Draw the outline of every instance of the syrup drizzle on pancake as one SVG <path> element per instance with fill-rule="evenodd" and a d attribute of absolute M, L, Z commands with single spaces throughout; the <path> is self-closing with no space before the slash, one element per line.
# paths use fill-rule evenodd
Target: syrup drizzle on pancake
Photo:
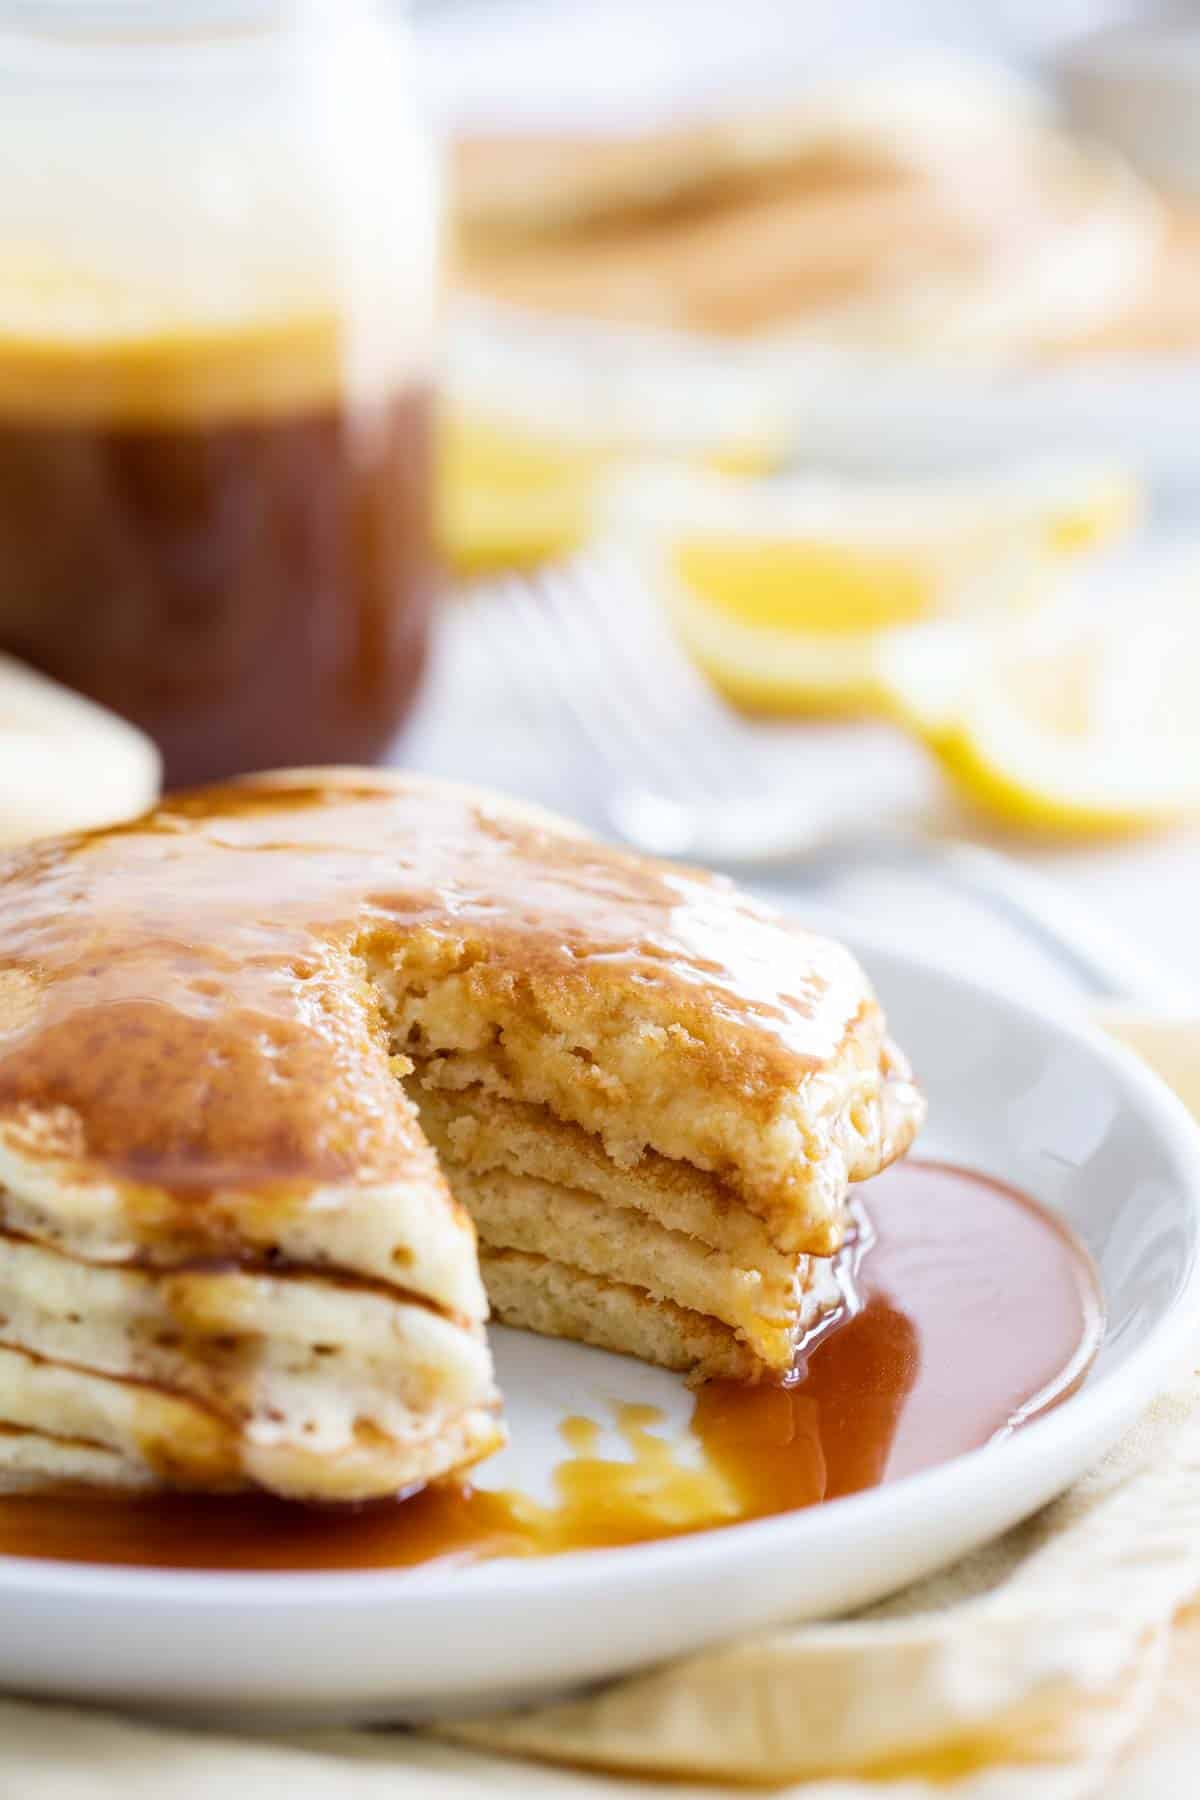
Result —
<path fill-rule="evenodd" d="M 35 845 L 0 866 L 0 1138 L 58 1172 L 170 1196 L 202 1217 L 215 1191 L 301 1193 L 323 1184 L 384 1182 L 411 1172 L 418 1132 L 395 1087 L 406 1054 L 449 1069 L 448 1086 L 489 1075 L 521 1099 L 521 1080 L 540 1083 L 537 1099 L 607 1138 L 624 1133 L 617 1160 L 633 1161 L 647 1143 L 671 1157 L 695 1157 L 782 1217 L 789 1248 L 828 1253 L 839 1243 L 844 1177 L 870 1174 L 907 1147 L 923 1110 L 902 1060 L 885 1040 L 878 1006 L 853 955 L 750 901 L 722 878 L 621 853 L 544 817 L 467 790 L 364 771 L 300 772 L 177 796 L 129 826 Z M 668 1086 L 687 1098 L 662 1104 Z"/>

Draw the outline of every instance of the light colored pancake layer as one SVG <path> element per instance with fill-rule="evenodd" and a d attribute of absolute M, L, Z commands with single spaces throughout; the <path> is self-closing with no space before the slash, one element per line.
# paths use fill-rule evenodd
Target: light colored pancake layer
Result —
<path fill-rule="evenodd" d="M 599 1140 L 532 1107 L 506 1102 L 478 1088 L 452 1093 L 414 1088 L 424 1129 L 457 1196 L 475 1219 L 492 1308 L 509 1321 L 544 1331 L 552 1317 L 556 1334 L 621 1348 L 613 1329 L 598 1335 L 597 1317 L 629 1319 L 635 1355 L 703 1375 L 736 1373 L 745 1379 L 789 1370 L 799 1335 L 842 1299 L 829 1259 L 791 1254 L 772 1242 L 765 1225 L 709 1174 L 649 1152 L 629 1167 L 608 1159 Z M 555 1300 L 535 1298 L 540 1284 Z"/>
<path fill-rule="evenodd" d="M 180 796 L 127 826 L 40 843 L 0 861 L 0 1428 L 0 1471 L 55 1480 L 116 1468 L 120 1482 L 221 1489 L 250 1484 L 308 1499 L 366 1499 L 449 1474 L 499 1441 L 472 1209 L 501 1316 L 704 1373 L 759 1374 L 786 1368 L 793 1337 L 829 1290 L 810 1258 L 836 1249 L 846 1227 L 847 1186 L 907 1149 L 923 1109 L 862 970 L 840 946 L 802 932 L 716 877 L 627 855 L 497 797 L 374 771 L 298 771 Z"/>
<path fill-rule="evenodd" d="M 493 1250 L 481 1249 L 481 1264 L 487 1282 L 494 1316 L 501 1322 L 551 1336 L 581 1341 L 597 1348 L 629 1354 L 647 1362 L 712 1378 L 753 1381 L 761 1374 L 761 1364 L 731 1329 L 712 1318 L 651 1297 L 644 1290 L 612 1281 L 533 1254 L 514 1250 Z"/>
<path fill-rule="evenodd" d="M 491 1404 L 489 1356 L 478 1330 L 385 1286 L 302 1268 L 201 1267 L 179 1270 L 88 1263 L 52 1247 L 5 1234 L 0 1243 L 0 1419 L 61 1438 L 87 1439 L 120 1456 L 131 1480 L 226 1490 L 254 1483 L 297 1498 L 340 1499 L 387 1493 L 435 1477 L 496 1447 L 499 1431 Z"/>
<path fill-rule="evenodd" d="M 325 1501 L 381 1497 L 454 1471 L 489 1453 L 503 1439 L 482 1325 L 486 1308 L 470 1222 L 451 1197 L 397 1084 L 390 1080 L 388 1097 L 411 1124 L 411 1156 L 390 1180 L 345 1187 L 268 1182 L 260 1189 L 196 1195 L 67 1170 L 43 1149 L 60 1144 L 58 1119 L 27 1114 L 0 1142 L 0 1419 L 26 1430 L 0 1439 L 0 1487 L 34 1485 L 39 1456 L 47 1480 L 145 1488 L 162 1485 L 218 1491 L 256 1485 L 290 1497 Z"/>

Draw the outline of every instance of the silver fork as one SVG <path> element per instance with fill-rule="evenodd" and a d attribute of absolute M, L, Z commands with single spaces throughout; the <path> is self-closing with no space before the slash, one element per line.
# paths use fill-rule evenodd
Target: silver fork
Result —
<path fill-rule="evenodd" d="M 607 547 L 533 574 L 492 584 L 471 605 L 474 644 L 531 708 L 548 709 L 595 765 L 600 803 L 614 832 L 636 848 L 656 855 L 680 856 L 770 882 L 802 880 L 820 887 L 865 868 L 905 870 L 936 878 L 1020 930 L 1072 976 L 1087 995 L 1100 999 L 1160 998 L 1169 980 L 1158 964 L 1076 905 L 1052 882 L 997 852 L 963 842 L 885 828 L 848 832 L 820 827 L 776 798 L 756 733 L 720 700 L 678 647 L 629 553 Z"/>
<path fill-rule="evenodd" d="M 486 634 L 489 654 L 502 664 L 528 704 L 549 704 L 602 772 L 601 799 L 610 824 L 622 838 L 654 854 L 741 865 L 790 855 L 797 846 L 796 824 L 770 796 L 760 756 L 750 733 L 722 703 L 679 650 L 657 608 L 645 601 L 633 561 L 616 550 L 587 556 L 490 587 L 480 606 L 491 628 Z"/>

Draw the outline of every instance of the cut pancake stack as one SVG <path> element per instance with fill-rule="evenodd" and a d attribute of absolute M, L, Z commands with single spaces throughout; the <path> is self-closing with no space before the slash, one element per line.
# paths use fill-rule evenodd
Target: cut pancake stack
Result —
<path fill-rule="evenodd" d="M 861 969 L 840 946 L 795 930 L 718 879 L 621 854 L 497 798 L 367 771 L 303 771 L 175 798 L 133 825 L 46 842 L 0 863 L 0 1472 L 11 1482 L 262 1488 L 300 1498 L 361 1500 L 464 1468 L 499 1442 L 479 1265 L 499 1318 L 704 1375 L 777 1376 L 790 1366 L 796 1334 L 839 1298 L 830 1257 L 845 1233 L 847 1187 L 907 1148 L 922 1109 Z"/>
<path fill-rule="evenodd" d="M 9 1129 L 0 1161 L 0 1485 L 43 1485 L 46 1479 L 140 1488 L 167 1485 L 218 1491 L 253 1485 L 296 1498 L 334 1500 L 393 1493 L 474 1461 L 501 1441 L 483 1325 L 485 1306 L 469 1224 L 453 1204 L 428 1150 L 413 1127 L 409 1173 L 375 1185 L 217 1196 L 46 1179 L 64 1149 L 44 1128 L 31 1143 Z"/>
<path fill-rule="evenodd" d="M 488 932 L 500 953 L 482 956 L 471 930 L 414 938 L 372 960 L 372 978 L 398 1049 L 415 1065 L 407 1086 L 452 1190 L 474 1219 L 491 1310 L 503 1322 L 582 1341 L 699 1375 L 750 1379 L 787 1373 L 801 1333 L 843 1298 L 831 1255 L 844 1239 L 847 1184 L 874 1173 L 909 1146 L 922 1104 L 856 961 L 839 946 L 798 931 L 714 879 L 561 837 L 555 857 L 542 859 L 535 912 L 513 910 Z"/>
<path fill-rule="evenodd" d="M 739 1380 L 790 1368 L 799 1335 L 843 1298 L 832 1260 L 788 1253 L 718 1177 L 648 1150 L 627 1168 L 609 1158 L 600 1139 L 533 1106 L 508 1101 L 478 1089 L 451 1093 L 435 1089 L 419 1094 L 420 1118 L 454 1190 L 472 1214 L 479 1235 L 481 1264 L 493 1315 L 506 1322 L 628 1353 L 667 1367 Z"/>

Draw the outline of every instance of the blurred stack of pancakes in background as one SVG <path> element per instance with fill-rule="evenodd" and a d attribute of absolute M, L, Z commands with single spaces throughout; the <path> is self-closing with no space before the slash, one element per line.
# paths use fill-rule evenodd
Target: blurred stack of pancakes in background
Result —
<path fill-rule="evenodd" d="M 460 284 L 469 292 L 536 311 L 733 337 L 780 331 L 914 345 L 948 331 L 963 342 L 1004 335 L 1034 342 L 1048 330 L 1107 316 L 1132 277 L 1131 253 L 1142 244 L 1132 219 L 1133 185 L 1117 169 L 1050 128 L 1010 87 L 974 76 L 967 105 L 950 71 L 937 68 L 881 77 L 799 102 L 614 137 L 485 134 L 460 138 L 457 149 Z M 1086 227 L 1093 245 L 1102 222 L 1111 259 L 1106 283 L 1097 261 L 1076 272 L 1077 292 L 1051 285 L 1050 275 Z"/>
<path fill-rule="evenodd" d="M 603 580 L 608 606 L 658 606 L 694 663 L 735 706 L 776 715 L 867 715 L 898 726 L 923 745 L 968 813 L 1021 832 L 1095 836 L 1173 822 L 1200 809 L 1191 708 L 1179 705 L 1180 669 L 1194 686 L 1200 554 L 1148 581 L 1134 532 L 1172 457 L 1200 476 L 1188 420 L 1199 401 L 1200 235 L 1189 203 L 1167 199 L 1104 138 L 1073 127 L 1044 91 L 991 63 L 941 50 L 799 68 L 794 49 L 758 91 L 734 68 L 656 110 L 635 70 L 626 103 L 594 115 L 565 104 L 511 118 L 462 116 L 452 137 L 451 335 L 441 497 L 443 542 L 459 574 L 478 577 L 616 549 L 625 576 Z M 1110 549 L 1130 546 L 1129 574 L 1107 587 Z"/>
<path fill-rule="evenodd" d="M 570 548 L 588 533 L 597 486 L 630 454 L 664 455 L 760 473 L 797 448 L 820 453 L 804 425 L 901 362 L 955 367 L 1024 364 L 1101 343 L 1137 313 L 1161 237 L 1158 203 L 1118 160 L 1065 134 L 1026 87 L 983 64 L 925 56 L 869 74 L 808 86 L 784 98 L 729 100 L 692 115 L 613 128 L 459 128 L 453 150 L 455 292 L 443 529 L 452 560 L 465 571 L 534 561 Z"/>

